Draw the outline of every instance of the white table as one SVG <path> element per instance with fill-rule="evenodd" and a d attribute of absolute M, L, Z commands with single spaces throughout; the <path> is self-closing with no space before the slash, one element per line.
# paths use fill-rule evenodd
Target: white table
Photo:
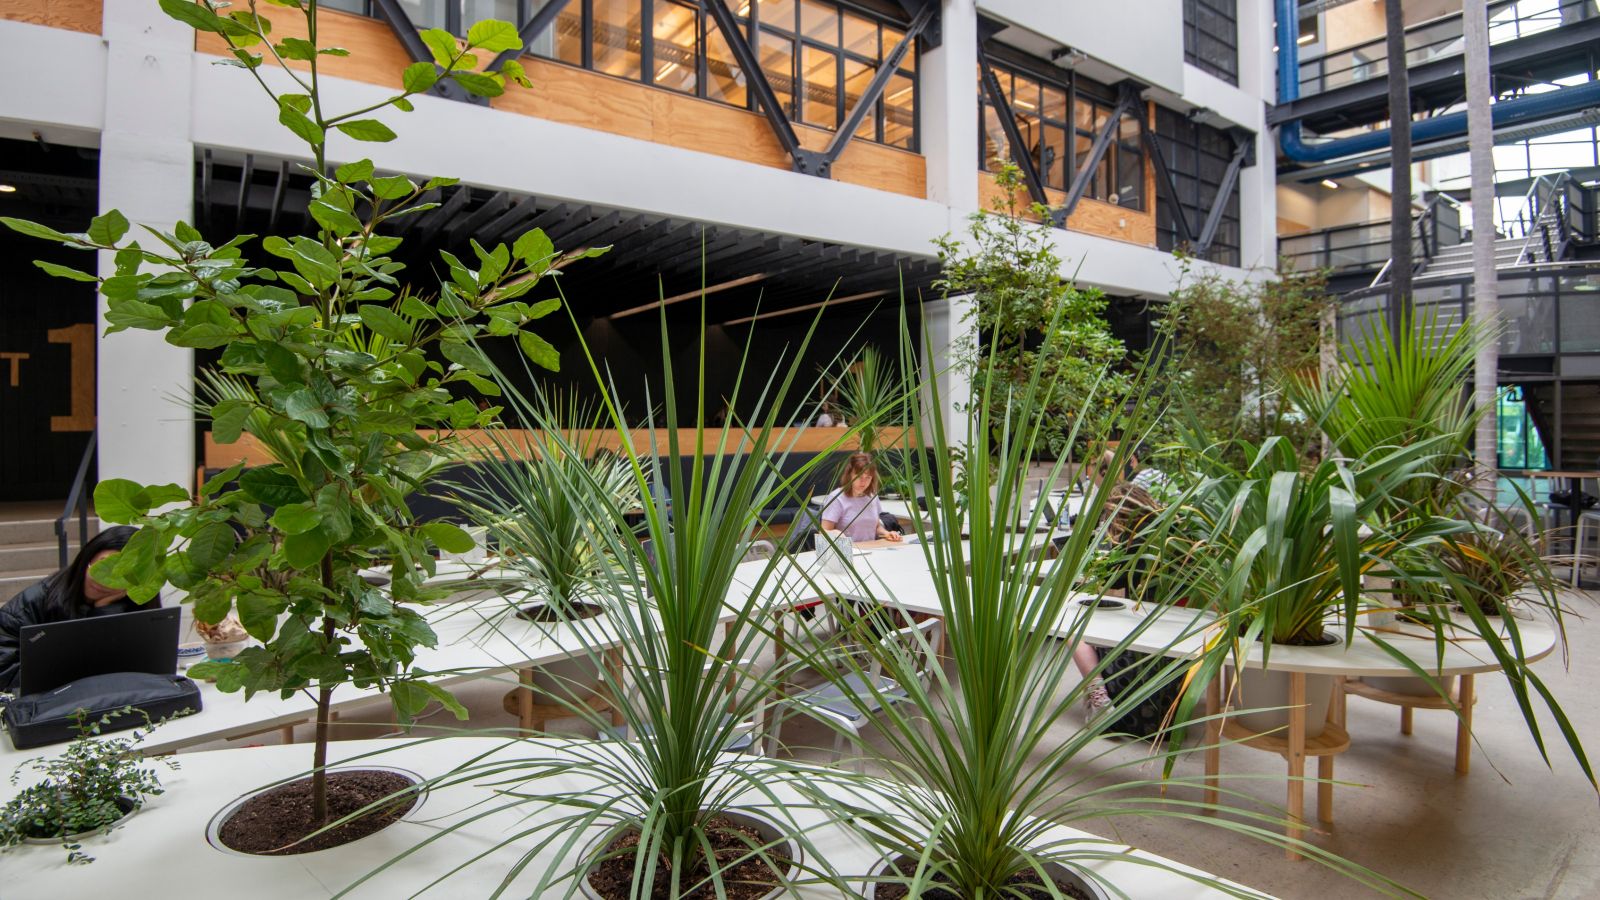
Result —
<path fill-rule="evenodd" d="M 261 747 L 193 753 L 182 756 L 180 770 L 160 772 L 166 792 L 109 834 L 92 839 L 84 849 L 97 860 L 90 865 L 68 866 L 59 845 L 21 846 L 5 853 L 5 896 L 10 900 L 99 896 L 115 885 L 178 900 L 222 895 L 237 899 L 327 897 L 438 833 L 441 823 L 462 821 L 496 797 L 487 777 L 433 791 L 404 821 L 342 847 L 290 857 L 244 856 L 209 845 L 205 826 L 222 807 L 243 792 L 307 773 L 311 761 L 308 747 Z M 352 891 L 351 897 L 391 898 L 409 896 L 510 835 L 558 816 L 531 806 L 486 816 L 418 850 Z M 443 775 L 479 754 L 494 751 L 492 759 L 547 758 L 565 751 L 569 743 L 547 739 L 511 740 L 465 737 L 422 742 L 383 740 L 336 742 L 329 746 L 332 763 L 368 756 L 361 762 L 407 769 L 427 777 Z M 789 786 L 771 786 L 818 851 L 843 875 L 867 874 L 880 855 L 843 826 L 831 825 Z M 1227 896 L 1175 873 L 1116 858 L 1087 864 L 1131 896 L 1197 900 Z M 489 897 L 535 839 L 521 839 L 452 875 L 432 893 L 463 897 Z M 572 867 L 575 853 L 558 857 L 559 841 L 536 856 L 507 890 L 506 896 L 527 896 L 542 873 Z M 1081 838 L 1099 842 L 1098 850 L 1156 862 L 1187 872 L 1199 871 L 1063 826 L 1055 826 L 1041 840 Z M 538 781 L 541 791 L 585 790 L 604 797 L 608 789 L 571 773 Z M 796 893 L 807 900 L 837 900 L 837 889 L 810 887 Z M 0 781 L 0 798 L 13 790 Z"/>
<path fill-rule="evenodd" d="M 616 642 L 604 633 L 603 618 L 565 625 L 535 624 L 514 617 L 509 600 L 497 596 L 431 605 L 421 610 L 439 637 L 435 648 L 419 648 L 413 668 L 439 674 L 430 679 L 444 688 L 474 679 L 515 672 L 527 683 L 532 669 L 572 657 L 586 647 L 602 650 Z M 285 742 L 293 741 L 293 727 L 314 720 L 316 709 L 312 691 L 302 691 L 283 699 L 275 693 L 258 693 L 246 702 L 244 692 L 224 693 L 211 683 L 199 682 L 203 710 L 196 714 L 172 719 L 154 730 L 139 747 L 146 754 L 167 754 L 196 744 L 283 729 Z M 60 752 L 61 744 L 18 751 L 7 738 L 0 740 L 0 771 L 8 771 L 24 759 Z M 378 690 L 341 685 L 333 694 L 332 712 L 336 713 L 383 696 Z M 522 727 L 530 727 L 532 691 L 523 691 Z"/>

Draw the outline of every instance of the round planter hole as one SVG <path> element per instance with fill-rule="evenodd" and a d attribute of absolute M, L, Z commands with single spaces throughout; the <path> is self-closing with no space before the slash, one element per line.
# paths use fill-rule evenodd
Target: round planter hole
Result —
<path fill-rule="evenodd" d="M 527 621 L 544 624 L 558 624 L 562 622 L 595 618 L 603 614 L 606 610 L 600 605 L 581 601 L 568 603 L 564 611 L 557 606 L 544 600 L 521 608 L 517 613 L 517 618 Z"/>
<path fill-rule="evenodd" d="M 1115 598 L 1102 597 L 1098 598 L 1089 598 L 1077 601 L 1079 605 L 1096 609 L 1117 610 L 1125 609 L 1129 606 L 1126 601 Z"/>
<path fill-rule="evenodd" d="M 732 860 L 751 853 L 751 847 L 767 847 L 766 860 L 754 855 L 723 872 L 724 889 L 727 900 L 768 900 L 791 893 L 788 886 L 800 873 L 801 852 L 797 843 L 786 838 L 784 830 L 775 822 L 747 812 L 724 811 L 712 818 L 712 842 L 720 858 L 725 852 Z M 638 830 L 629 824 L 612 829 L 587 847 L 582 858 L 593 859 L 607 853 L 610 857 L 589 866 L 580 882 L 580 891 L 585 900 L 625 900 L 633 895 L 633 875 L 635 854 L 628 851 L 637 844 Z M 718 895 L 709 883 L 685 896 L 685 900 L 710 900 Z M 655 889 L 648 896 L 669 896 L 672 892 L 663 872 Z M 772 866 L 786 864 L 784 871 L 776 872 Z"/>
<path fill-rule="evenodd" d="M 106 833 L 128 819 L 141 807 L 132 797 L 120 796 L 113 801 L 122 814 L 114 820 L 93 828 L 70 834 L 44 835 L 26 834 L 23 838 L 24 843 L 42 845 L 77 843 L 89 838 Z"/>
<path fill-rule="evenodd" d="M 893 860 L 881 859 L 874 870 L 865 892 L 866 900 L 905 900 L 910 897 L 908 884 L 882 880 L 898 878 L 910 879 L 917 872 L 918 860 L 902 856 Z M 1057 895 L 1074 900 L 1109 900 L 1108 895 L 1093 881 L 1067 866 L 1052 862 L 1043 862 L 1043 869 L 1054 879 Z M 1015 893 L 1007 895 L 1032 900 L 1052 900 L 1053 895 L 1049 889 L 1039 885 L 1037 875 L 1030 871 L 1012 878 L 1008 885 Z M 916 900 L 963 900 L 956 892 L 938 887 L 939 879 L 934 879 L 931 885 L 923 890 Z"/>
<path fill-rule="evenodd" d="M 383 799 L 400 793 L 388 807 L 381 807 L 360 818 L 317 835 L 320 828 L 310 820 L 312 781 L 309 776 L 238 797 L 217 813 L 207 827 L 207 841 L 222 851 L 249 856 L 289 856 L 331 849 L 359 840 L 398 822 L 417 810 L 425 799 L 421 775 L 395 767 L 368 765 L 328 770 L 328 801 L 330 821 L 335 821 Z"/>

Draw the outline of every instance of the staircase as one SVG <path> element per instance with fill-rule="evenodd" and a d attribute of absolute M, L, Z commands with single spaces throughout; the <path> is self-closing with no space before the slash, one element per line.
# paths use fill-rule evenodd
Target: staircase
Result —
<path fill-rule="evenodd" d="M 1417 278 L 1457 276 L 1471 276 L 1473 272 L 1473 249 L 1470 242 L 1441 248 L 1418 274 Z M 1517 264 L 1526 241 L 1524 237 L 1497 238 L 1494 245 L 1494 268 L 1498 270 Z"/>
<path fill-rule="evenodd" d="M 1567 382 L 1564 386 L 1561 399 L 1562 432 L 1551 441 L 1550 429 L 1546 424 L 1554 421 L 1555 398 L 1553 385 L 1529 385 L 1524 387 L 1525 397 L 1531 398 L 1536 421 L 1540 427 L 1553 463 L 1555 459 L 1555 442 L 1559 440 L 1561 468 L 1569 470 L 1594 470 L 1600 466 L 1600 384 Z"/>
<path fill-rule="evenodd" d="M 0 507 L 0 603 L 4 603 L 23 590 L 59 569 L 59 545 L 54 530 L 55 520 L 53 516 L 47 518 L 49 507 L 37 504 L 20 504 L 13 508 Z M 69 523 L 69 559 L 78 551 L 77 524 L 75 520 Z M 99 531 L 99 521 L 91 515 L 88 522 L 90 536 Z"/>

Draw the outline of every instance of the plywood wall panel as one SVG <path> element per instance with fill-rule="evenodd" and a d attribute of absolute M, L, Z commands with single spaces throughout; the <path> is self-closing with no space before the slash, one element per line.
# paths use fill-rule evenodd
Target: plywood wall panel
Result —
<path fill-rule="evenodd" d="M 93 34 L 101 34 L 103 13 L 101 0 L 0 0 L 0 19 L 17 21 Z M 155 5 L 152 1 L 151 5 L 153 13 Z"/>

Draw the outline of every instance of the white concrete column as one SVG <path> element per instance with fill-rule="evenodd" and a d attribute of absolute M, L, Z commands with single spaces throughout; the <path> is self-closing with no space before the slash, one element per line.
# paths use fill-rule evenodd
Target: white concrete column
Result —
<path fill-rule="evenodd" d="M 104 127 L 101 138 L 99 210 L 119 209 L 133 225 L 131 235 L 147 246 L 158 243 L 139 227 L 145 225 L 170 231 L 177 221 L 192 219 L 194 150 L 191 139 L 193 30 L 143 3 L 115 2 L 104 4 L 103 31 L 106 47 Z M 97 348 L 97 418 L 100 478 L 127 478 L 144 483 L 174 483 L 191 488 L 195 474 L 192 351 L 170 345 L 156 332 L 125 331 L 105 336 L 102 297 Z M 110 254 L 101 254 L 100 272 L 110 274 L 114 265 Z"/>
<path fill-rule="evenodd" d="M 970 345 L 974 333 L 969 316 L 972 309 L 972 299 L 969 294 L 925 304 L 923 308 L 925 339 L 922 356 L 924 384 L 921 394 L 925 409 L 932 405 L 934 386 L 941 406 L 939 411 L 950 447 L 964 445 L 966 436 L 966 411 L 971 401 L 971 384 L 968 372 L 957 363 L 960 350 Z"/>
<path fill-rule="evenodd" d="M 942 0 L 942 45 L 924 54 L 919 62 L 921 147 L 926 163 L 928 199 L 950 207 L 951 231 L 964 229 L 967 216 L 978 209 L 978 176 L 980 164 L 977 142 L 978 95 L 977 16 L 975 0 Z"/>
<path fill-rule="evenodd" d="M 1266 124 L 1264 104 L 1254 103 L 1252 121 L 1242 123 L 1256 133 L 1256 165 L 1240 172 L 1241 253 L 1240 264 L 1247 269 L 1259 267 L 1275 270 L 1277 261 L 1276 210 L 1276 138 Z M 1240 89 L 1251 96 L 1264 98 L 1268 104 L 1275 103 L 1274 4 L 1269 0 L 1240 0 L 1237 6 Z"/>

